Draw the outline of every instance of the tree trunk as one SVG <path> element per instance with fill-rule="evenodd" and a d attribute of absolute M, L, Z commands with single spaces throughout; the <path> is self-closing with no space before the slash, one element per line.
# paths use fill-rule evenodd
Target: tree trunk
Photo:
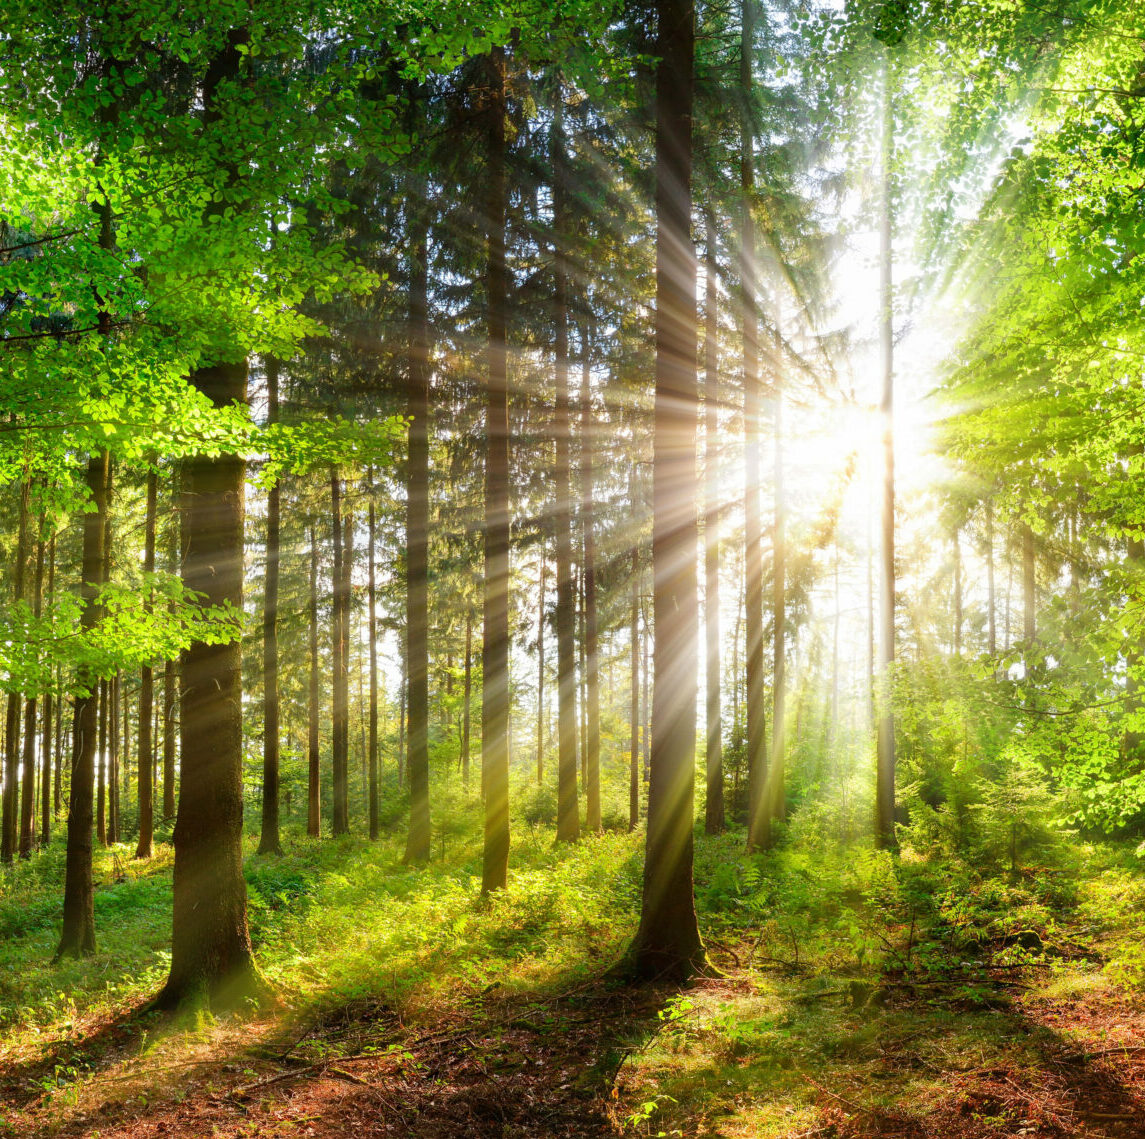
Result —
<path fill-rule="evenodd" d="M 20 695 L 10 691 L 7 703 L 5 735 L 5 765 L 2 810 L 0 821 L 0 862 L 11 863 L 17 851 L 19 834 L 18 806 L 20 767 Z M 13 601 L 17 603 L 24 600 L 29 507 L 31 484 L 26 477 L 21 486 L 17 543 L 14 576 Z"/>
<path fill-rule="evenodd" d="M 963 601 L 962 571 L 959 532 L 956 528 L 953 535 L 954 619 L 954 650 L 957 657 L 962 655 Z"/>
<path fill-rule="evenodd" d="M 988 651 L 991 656 L 995 655 L 997 650 L 996 621 L 994 546 L 994 518 L 992 498 L 987 498 L 985 506 L 985 534 L 987 565 L 987 589 Z"/>
<path fill-rule="evenodd" d="M 280 708 L 278 688 L 278 640 L 277 621 L 279 598 L 280 554 L 280 487 L 277 480 L 267 491 L 266 562 L 263 614 L 263 771 L 259 854 L 281 855 L 279 786 L 280 780 Z M 267 406 L 267 425 L 274 425 L 278 420 L 280 369 L 278 359 L 272 356 L 266 359 Z"/>
<path fill-rule="evenodd" d="M 601 832 L 599 656 L 595 568 L 593 435 L 594 431 L 592 408 L 590 340 L 587 326 L 581 329 L 582 359 L 581 401 L 582 405 L 581 437 L 583 569 L 584 595 L 586 728 L 585 745 L 586 779 L 586 830 L 593 833 Z"/>
<path fill-rule="evenodd" d="M 368 635 L 369 655 L 368 797 L 369 834 L 372 842 L 379 838 L 378 767 L 379 760 L 378 715 L 377 617 L 376 612 L 376 519 L 374 497 L 373 473 L 372 468 L 370 474 L 368 517 L 368 609 L 369 631 Z"/>
<path fill-rule="evenodd" d="M 53 797 L 53 727 L 54 697 L 51 687 L 44 695 L 42 711 L 41 815 L 40 842 L 43 847 L 47 847 L 51 836 Z M 48 567 L 47 606 L 50 611 L 54 603 L 55 588 L 56 534 L 52 534 L 49 543 Z M 55 794 L 58 801 L 59 793 L 57 785 Z M 58 754 L 56 768 L 58 772 Z"/>
<path fill-rule="evenodd" d="M 684 979 L 707 967 L 696 916 L 693 889 L 693 818 L 698 632 L 697 559 L 697 484 L 696 269 L 691 246 L 691 141 L 695 23 L 693 0 L 657 0 L 659 55 L 656 76 L 656 386 L 653 475 L 654 670 L 651 770 L 641 920 L 631 952 L 634 971 L 640 978 L 667 981 Z"/>
<path fill-rule="evenodd" d="M 174 836 L 175 856 L 171 971 L 159 1004 L 170 1007 L 201 992 L 213 1006 L 232 1005 L 257 987 L 246 913 L 246 886 L 242 870 L 242 647 L 238 639 L 226 644 L 192 643 L 181 658 L 181 784 Z M 184 587 L 203 595 L 205 605 L 231 605 L 241 612 L 243 596 L 244 459 L 225 453 L 216 457 L 198 456 L 183 460 L 181 516 Z M 196 369 L 190 380 L 217 408 L 247 404 L 247 363 L 243 360 Z M 235 54 L 233 43 L 222 59 Z"/>
<path fill-rule="evenodd" d="M 34 694 L 25 700 L 25 711 L 23 745 L 23 784 L 21 804 L 20 855 L 24 859 L 30 858 L 34 843 L 36 795 L 35 781 L 36 773 L 36 743 L 38 738 L 36 727 L 37 698 Z M 33 608 L 34 614 L 37 619 L 42 615 L 42 596 L 45 558 L 45 545 L 41 537 L 36 544 L 36 567 L 33 591 Z"/>
<path fill-rule="evenodd" d="M 336 467 L 331 474 L 331 516 L 333 548 L 332 614 L 332 835 L 336 837 L 349 831 L 347 805 L 348 755 L 348 686 L 346 645 L 348 633 L 348 599 L 345 592 L 344 535 L 341 502 L 343 485 Z"/>
<path fill-rule="evenodd" d="M 163 721 L 164 725 L 163 773 L 163 819 L 172 820 L 176 816 L 175 771 L 177 730 L 176 725 L 176 715 L 178 703 L 178 677 L 177 662 L 172 659 L 164 663 Z M 180 573 L 181 554 L 179 533 L 177 526 L 171 526 L 168 555 L 170 573 Z M 177 470 L 172 477 L 172 496 L 176 508 L 179 501 Z"/>
<path fill-rule="evenodd" d="M 630 705 L 630 760 L 629 783 L 629 831 L 635 830 L 639 822 L 640 812 L 640 761 L 641 719 L 640 696 L 639 585 L 639 550 L 634 541 L 631 553 L 631 586 Z M 629 484 L 630 501 L 634 503 L 634 479 L 630 477 Z"/>
<path fill-rule="evenodd" d="M 154 820 L 153 795 L 153 754 L 152 721 L 154 700 L 152 667 L 149 663 L 141 668 L 141 680 L 139 713 L 138 778 L 139 812 L 139 832 L 135 858 L 148 860 L 152 855 Z M 157 472 L 152 468 L 147 474 L 145 530 L 144 569 L 145 574 L 153 574 L 155 570 L 156 515 L 157 511 Z"/>
<path fill-rule="evenodd" d="M 471 720 L 472 622 L 472 615 L 467 598 L 466 603 L 464 684 L 463 693 L 462 758 L 462 770 L 463 786 L 468 790 L 470 782 Z"/>
<path fill-rule="evenodd" d="M 74 730 L 69 801 L 62 931 L 55 958 L 89 955 L 95 951 L 94 896 L 92 869 L 93 791 L 98 725 L 98 684 L 90 665 L 82 667 L 77 680 L 80 692 L 75 699 Z M 103 617 L 98 595 L 105 573 L 104 545 L 109 459 L 106 450 L 89 456 L 86 472 L 86 485 L 96 509 L 83 515 L 82 572 L 80 595 L 82 600 L 81 629 L 88 634 Z M 107 217 L 106 226 L 110 229 L 109 207 L 101 206 L 99 211 Z"/>
<path fill-rule="evenodd" d="M 876 685 L 877 742 L 876 833 L 879 846 L 886 849 L 895 847 L 896 766 L 892 688 L 895 648 L 895 500 L 894 455 L 893 255 L 892 182 L 893 155 L 892 66 L 888 55 L 884 63 L 880 227 L 880 339 L 883 373 L 881 408 L 884 456 L 879 587 L 879 655 Z"/>
<path fill-rule="evenodd" d="M 1034 538 L 1033 532 L 1028 523 L 1023 522 L 1021 526 L 1022 553 L 1023 638 L 1028 645 L 1036 639 L 1036 569 Z"/>
<path fill-rule="evenodd" d="M 755 225 L 751 207 L 754 190 L 754 128 L 747 104 L 752 88 L 753 29 L 754 23 L 753 0 L 742 0 L 740 87 L 746 105 L 741 116 L 741 213 L 740 268 L 743 297 L 744 455 L 746 696 L 748 793 L 747 850 L 752 851 L 771 845 L 771 809 L 769 799 L 764 690 L 763 587 L 761 494 L 762 400 L 759 355 Z"/>
<path fill-rule="evenodd" d="M 101 845 L 106 846 L 108 842 L 107 811 L 107 783 L 109 764 L 108 710 L 109 700 L 109 681 L 102 677 L 99 682 L 99 714 L 98 778 L 96 813 L 96 829 L 97 837 Z M 107 550 L 107 535 L 105 526 L 104 550 Z"/>
<path fill-rule="evenodd" d="M 773 819 L 783 820 L 786 813 L 785 774 L 786 739 L 786 689 L 785 672 L 786 654 L 785 635 L 786 631 L 785 532 L 786 506 L 783 473 L 783 397 L 780 377 L 776 376 L 774 381 L 776 386 L 774 412 L 774 518 L 773 541 L 773 682 L 772 757 L 770 771 L 770 808 Z"/>
<path fill-rule="evenodd" d="M 709 212 L 707 219 L 707 251 L 705 281 L 704 461 L 705 465 L 704 563 L 705 570 L 704 613 L 706 660 L 705 833 L 720 834 L 725 826 L 723 783 L 719 593 L 719 553 L 721 514 L 719 495 L 720 469 L 718 435 L 718 400 L 719 396 L 718 355 L 718 268 L 714 215 Z"/>
<path fill-rule="evenodd" d="M 308 805 L 307 834 L 312 837 L 319 837 L 321 832 L 321 786 L 319 720 L 320 698 L 318 634 L 318 554 L 316 528 L 312 523 L 310 529 L 309 590 L 308 613 L 309 680 L 308 693 Z"/>
<path fill-rule="evenodd" d="M 506 178 L 505 163 L 506 69 L 504 49 L 496 47 L 488 54 L 487 241 L 488 372 L 486 430 L 483 632 L 482 755 L 485 792 L 485 810 L 482 893 L 506 887 L 510 836 L 508 804 L 509 738 L 509 623 L 508 600 L 510 560 L 509 432 L 506 344 L 507 277 L 506 268 Z"/>
<path fill-rule="evenodd" d="M 429 429 L 428 229 L 420 205 L 412 205 L 408 306 L 408 384 L 406 413 L 409 419 L 406 530 L 407 560 L 407 768 L 410 790 L 410 818 L 405 855 L 407 862 L 428 862 L 431 851 L 428 732 L 428 621 Z M 424 184 L 411 195 L 411 201 L 424 199 Z"/>
<path fill-rule="evenodd" d="M 547 566 L 544 549 L 542 548 L 539 583 L 538 654 L 537 734 L 536 774 L 538 787 L 543 787 L 544 777 L 545 712 L 544 697 L 544 666 L 545 662 L 544 647 L 546 584 L 546 572 Z"/>

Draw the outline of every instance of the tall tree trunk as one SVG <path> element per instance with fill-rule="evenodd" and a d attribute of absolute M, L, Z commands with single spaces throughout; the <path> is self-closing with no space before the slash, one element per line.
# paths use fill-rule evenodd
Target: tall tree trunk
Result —
<path fill-rule="evenodd" d="M 109 845 L 117 845 L 120 840 L 120 802 L 121 798 L 119 785 L 121 740 L 119 715 L 120 711 L 121 674 L 118 670 L 108 683 L 108 741 L 109 747 L 107 783 L 108 803 L 107 839 Z M 112 549 L 109 542 L 108 549 Z"/>
<path fill-rule="evenodd" d="M 164 726 L 163 769 L 163 820 L 174 820 L 176 813 L 176 780 L 175 775 L 177 732 L 176 718 L 178 705 L 178 669 L 176 660 L 170 658 L 164 664 L 163 722 Z M 173 574 L 180 573 L 181 558 L 179 527 L 172 525 L 169 532 L 168 559 L 168 569 Z M 178 470 L 173 472 L 171 490 L 173 505 L 177 511 L 180 495 L 178 488 Z"/>
<path fill-rule="evenodd" d="M 98 727 L 98 684 L 91 665 L 83 665 L 77 678 L 79 693 L 75 698 L 74 728 L 69 801 L 62 931 L 55 958 L 89 955 L 95 951 L 94 894 L 92 867 L 93 789 Z M 104 540 L 110 460 L 106 451 L 91 454 L 86 467 L 86 485 L 96 509 L 83 515 L 82 574 L 80 593 L 82 601 L 81 628 L 86 634 L 92 631 L 103 617 L 98 595 L 105 575 Z M 106 232 L 110 234 L 110 206 L 98 206 Z"/>
<path fill-rule="evenodd" d="M 558 81 L 550 146 L 553 177 L 554 257 L 554 360 L 555 394 L 553 429 L 555 439 L 554 514 L 556 553 L 556 596 L 555 627 L 557 643 L 558 723 L 558 792 L 557 841 L 575 841 L 579 836 L 579 811 L 577 799 L 577 723 L 575 617 L 575 584 L 572 561 L 572 517 L 568 367 L 568 312 L 567 289 L 568 268 L 565 227 L 567 177 L 563 131 L 563 85 Z"/>
<path fill-rule="evenodd" d="M 786 813 L 785 772 L 786 738 L 786 681 L 785 677 L 786 649 L 785 639 L 786 627 L 785 532 L 786 506 L 783 473 L 783 396 L 780 376 L 775 376 L 774 424 L 774 509 L 773 546 L 773 687 L 772 752 L 770 771 L 770 807 L 772 818 L 782 820 Z"/>
<path fill-rule="evenodd" d="M 42 759 L 41 766 L 41 814 L 40 843 L 47 848 L 51 837 L 53 796 L 52 787 L 53 763 L 53 727 L 54 697 L 52 689 L 45 691 L 42 709 L 41 738 Z M 49 540 L 48 555 L 47 606 L 49 611 L 53 608 L 55 591 L 56 540 L 54 532 Z M 58 801 L 58 786 L 55 793 Z"/>
<path fill-rule="evenodd" d="M 153 752 L 152 723 L 154 698 L 153 687 L 153 669 L 148 663 L 141 668 L 139 719 L 138 793 L 139 797 L 139 834 L 135 857 L 139 859 L 148 859 L 152 856 L 154 820 Z M 157 509 L 157 473 L 153 467 L 147 474 L 145 529 L 144 571 L 147 575 L 155 572 L 156 517 Z"/>
<path fill-rule="evenodd" d="M 348 632 L 347 598 L 344 591 L 344 537 L 341 501 L 342 497 L 342 481 L 336 467 L 331 475 L 331 518 L 333 545 L 332 612 L 332 833 L 336 837 L 349 831 L 346 793 L 348 774 L 348 678 L 346 670 L 346 644 Z"/>
<path fill-rule="evenodd" d="M 25 700 L 25 710 L 23 744 L 23 785 L 21 803 L 20 854 L 22 858 L 30 858 L 34 843 L 36 794 L 35 782 L 36 772 L 36 743 L 38 738 L 36 727 L 37 698 L 34 694 Z M 36 543 L 36 567 L 33 591 L 33 608 L 34 614 L 37 619 L 42 615 L 42 598 L 45 556 L 45 544 L 41 537 Z"/>
<path fill-rule="evenodd" d="M 698 634 L 697 531 L 697 484 L 696 269 L 690 235 L 691 209 L 692 124 L 695 17 L 693 0 L 657 0 L 659 60 L 656 73 L 656 388 L 653 473 L 654 670 L 651 770 L 641 918 L 631 953 L 635 975 L 646 979 L 679 980 L 707 967 L 699 932 L 693 894 L 693 818 Z"/>
<path fill-rule="evenodd" d="M 961 656 L 962 650 L 963 610 L 963 593 L 960 542 L 958 529 L 956 528 L 953 535 L 954 617 L 954 651 L 957 656 Z"/>
<path fill-rule="evenodd" d="M 581 329 L 582 359 L 581 401 L 582 407 L 581 435 L 583 567 L 584 590 L 586 726 L 586 830 L 598 834 L 601 830 L 599 656 L 595 567 L 593 434 L 595 429 L 592 410 L 590 337 L 587 325 Z"/>
<path fill-rule="evenodd" d="M 307 832 L 310 837 L 319 837 L 321 832 L 321 783 L 319 721 L 320 698 L 318 631 L 318 553 L 316 527 L 311 523 L 310 534 L 308 624 L 309 674 L 308 697 L 308 806 Z"/>
<path fill-rule="evenodd" d="M 465 620 L 465 655 L 463 693 L 462 759 L 462 773 L 463 785 L 468 791 L 470 780 L 471 724 L 472 651 L 472 615 L 467 598 Z"/>
<path fill-rule="evenodd" d="M 408 748 L 407 767 L 410 790 L 410 820 L 405 855 L 409 862 L 427 862 L 431 852 L 428 732 L 428 674 L 429 666 L 428 623 L 429 427 L 428 228 L 420 205 L 412 206 L 408 307 L 408 384 L 406 413 L 409 419 L 406 531 L 407 559 L 407 734 Z M 424 182 L 413 191 L 411 200 L 421 202 L 425 194 Z"/>
<path fill-rule="evenodd" d="M 997 650 L 996 621 L 994 546 L 994 523 L 993 498 L 987 498 L 985 505 L 985 534 L 987 565 L 987 610 L 988 632 L 988 651 L 991 656 L 995 655 Z"/>
<path fill-rule="evenodd" d="M 277 621 L 279 598 L 280 554 L 280 486 L 277 480 L 267 493 L 266 556 L 263 620 L 263 771 L 259 854 L 281 855 L 279 786 L 280 780 L 280 708 L 278 688 L 278 640 Z M 278 358 L 271 356 L 266 359 L 267 401 L 268 405 L 267 424 L 272 425 L 278 421 L 280 368 Z"/>
<path fill-rule="evenodd" d="M 759 358 L 756 238 L 752 204 L 754 193 L 754 131 L 749 101 L 753 85 L 752 71 L 754 15 L 753 0 L 742 0 L 740 86 L 744 107 L 741 117 L 741 151 L 740 170 L 741 198 L 740 271 L 743 302 L 744 463 L 746 694 L 748 797 L 747 847 L 750 852 L 771 845 L 771 813 L 768 791 L 764 673 L 762 529 L 761 504 L 762 395 Z"/>
<path fill-rule="evenodd" d="M 705 832 L 709 834 L 720 834 L 725 826 L 723 782 L 719 592 L 720 496 L 720 468 L 718 434 L 719 365 L 718 348 L 718 268 L 714 214 L 707 214 L 707 238 L 705 286 L 704 462 L 705 466 L 704 563 L 705 570 L 704 611 L 706 662 Z"/>
<path fill-rule="evenodd" d="M 0 862 L 11 863 L 17 851 L 19 834 L 18 807 L 20 764 L 20 717 L 21 701 L 18 692 L 9 692 L 7 704 L 5 734 L 5 762 L 4 783 L 0 824 Z M 24 601 L 28 534 L 29 506 L 31 485 L 26 476 L 21 487 L 16 557 L 14 571 L 13 602 Z"/>
<path fill-rule="evenodd" d="M 880 225 L 880 343 L 883 369 L 881 407 L 884 457 L 879 586 L 879 653 L 876 689 L 877 737 L 876 832 L 879 845 L 885 849 L 895 847 L 896 765 L 892 687 L 895 646 L 895 503 L 894 458 L 893 252 L 892 183 L 893 156 L 892 65 L 888 54 L 884 62 Z"/>
<path fill-rule="evenodd" d="M 539 582 L 538 651 L 537 735 L 536 775 L 538 787 L 543 787 L 544 778 L 545 712 L 544 697 L 544 668 L 545 662 L 544 647 L 546 584 L 546 575 L 547 565 L 544 550 L 542 546 Z"/>
<path fill-rule="evenodd" d="M 1023 636 L 1024 641 L 1030 645 L 1036 638 L 1036 566 L 1033 530 L 1024 521 L 1021 525 L 1022 555 Z"/>
<path fill-rule="evenodd" d="M 634 541 L 631 552 L 631 576 L 630 715 L 629 827 L 630 832 L 635 830 L 639 822 L 640 810 L 640 762 L 641 720 L 640 697 L 639 584 L 639 550 Z M 629 501 L 634 502 L 634 479 L 629 477 Z"/>
<path fill-rule="evenodd" d="M 485 814 L 482 893 L 506 887 L 510 836 L 508 801 L 509 741 L 509 581 L 510 559 L 509 429 L 506 342 L 507 279 L 506 264 L 506 172 L 505 168 L 506 66 L 504 49 L 496 47 L 488 53 L 487 223 L 488 382 L 487 387 L 486 430 L 483 632 L 482 757 L 485 792 Z"/>
<path fill-rule="evenodd" d="M 369 836 L 372 842 L 379 838 L 378 768 L 379 758 L 378 715 L 377 617 L 376 612 L 376 518 L 374 496 L 373 473 L 371 468 L 370 477 L 368 515 L 368 562 L 369 678 L 368 797 Z"/>
<path fill-rule="evenodd" d="M 110 764 L 108 726 L 109 694 L 109 681 L 102 677 L 99 682 L 99 713 L 98 776 L 96 811 L 96 829 L 97 837 L 101 845 L 106 846 L 108 842 L 107 809 L 107 790 L 108 772 Z M 104 550 L 107 551 L 107 535 L 105 526 Z"/>

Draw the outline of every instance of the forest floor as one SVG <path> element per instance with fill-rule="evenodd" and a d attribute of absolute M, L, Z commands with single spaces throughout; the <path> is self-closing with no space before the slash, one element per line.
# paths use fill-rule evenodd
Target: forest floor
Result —
<path fill-rule="evenodd" d="M 361 886 L 371 874 L 307 847 L 269 869 L 258 859 L 249 873 L 259 957 L 281 996 L 275 1004 L 224 1020 L 193 1012 L 162 1020 L 146 1006 L 164 962 L 160 930 L 145 944 L 170 866 L 108 873 L 105 890 L 119 893 L 104 955 L 79 964 L 83 981 L 68 994 L 43 988 L 29 949 L 33 931 L 14 927 L 18 889 L 0 897 L 1 968 L 26 971 L 0 975 L 0 1135 L 114 1139 L 282 1136 L 536 1137 L 667 1136 L 843 1139 L 1038 1136 L 1145 1137 L 1145 887 L 1129 848 L 1075 848 L 1061 865 L 991 878 L 905 859 L 891 870 L 880 855 L 833 860 L 816 876 L 797 852 L 773 855 L 765 866 L 731 854 L 740 837 L 700 841 L 697 870 L 698 904 L 718 974 L 683 988 L 627 987 L 608 973 L 633 928 L 638 877 L 637 845 L 629 836 L 606 836 L 557 855 L 540 835 L 514 882 L 518 898 L 484 906 L 474 902 L 464 861 L 410 873 L 364 913 Z M 134 887 L 149 901 L 135 909 L 125 901 Z M 140 943 L 134 961 L 117 937 Z M 364 940 L 349 939 L 350 920 Z"/>

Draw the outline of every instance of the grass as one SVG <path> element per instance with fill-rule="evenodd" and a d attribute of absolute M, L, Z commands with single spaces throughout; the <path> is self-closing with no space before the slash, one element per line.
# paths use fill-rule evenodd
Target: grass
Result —
<path fill-rule="evenodd" d="M 728 975 L 662 998 L 658 1013 L 607 1044 L 586 1078 L 611 1100 L 615 1129 L 631 1135 L 786 1136 L 812 1130 L 833 1107 L 847 1116 L 918 1114 L 950 1091 L 952 1073 L 998 1069 L 1035 1073 L 1054 1040 L 1085 1048 L 1105 1030 L 1097 1018 L 1047 1027 L 1043 1011 L 1131 998 L 1145 978 L 1145 890 L 1133 848 L 1115 844 L 1063 846 L 1057 864 L 1016 875 L 983 873 L 967 862 L 828 845 L 797 838 L 763 857 L 744 857 L 742 833 L 697 838 L 697 904 L 710 950 Z M 461 826 L 442 827 L 449 840 L 427 868 L 406 867 L 398 830 L 374 845 L 360 837 L 316 841 L 288 829 L 283 858 L 259 858 L 248 835 L 246 860 L 251 930 L 261 970 L 280 997 L 275 1008 L 222 1024 L 200 1014 L 164 1024 L 139 1010 L 160 987 L 168 965 L 172 850 L 162 842 L 149 863 L 133 862 L 128 845 L 96 852 L 98 954 L 53 965 L 63 873 L 60 843 L 0 876 L 0 1071 L 15 1072 L 40 1098 L 38 1109 L 63 1120 L 111 1098 L 123 1102 L 153 1095 L 169 1071 L 177 1084 L 196 1064 L 247 1063 L 257 1049 L 297 1040 L 300 1057 L 313 1063 L 351 1047 L 324 1018 L 361 1019 L 352 1046 L 357 1052 L 396 1047 L 370 1020 L 393 1016 L 403 1027 L 480 1022 L 492 1000 L 509 1009 L 594 982 L 618 960 L 639 919 L 642 836 L 616 832 L 557 847 L 550 829 L 535 820 L 516 822 L 509 890 L 481 900 L 479 850 Z M 565 1022 L 556 1010 L 528 1027 L 537 1035 Z M 529 1045 L 505 1040 L 512 1062 Z"/>

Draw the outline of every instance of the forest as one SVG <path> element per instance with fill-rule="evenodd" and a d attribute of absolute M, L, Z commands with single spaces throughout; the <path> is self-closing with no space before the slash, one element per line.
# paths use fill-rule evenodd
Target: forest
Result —
<path fill-rule="evenodd" d="M 3 0 L 0 40 L 0 1137 L 708 1137 L 712 1139 L 964 1139 L 1145 1136 L 1145 28 L 1138 0 Z"/>

